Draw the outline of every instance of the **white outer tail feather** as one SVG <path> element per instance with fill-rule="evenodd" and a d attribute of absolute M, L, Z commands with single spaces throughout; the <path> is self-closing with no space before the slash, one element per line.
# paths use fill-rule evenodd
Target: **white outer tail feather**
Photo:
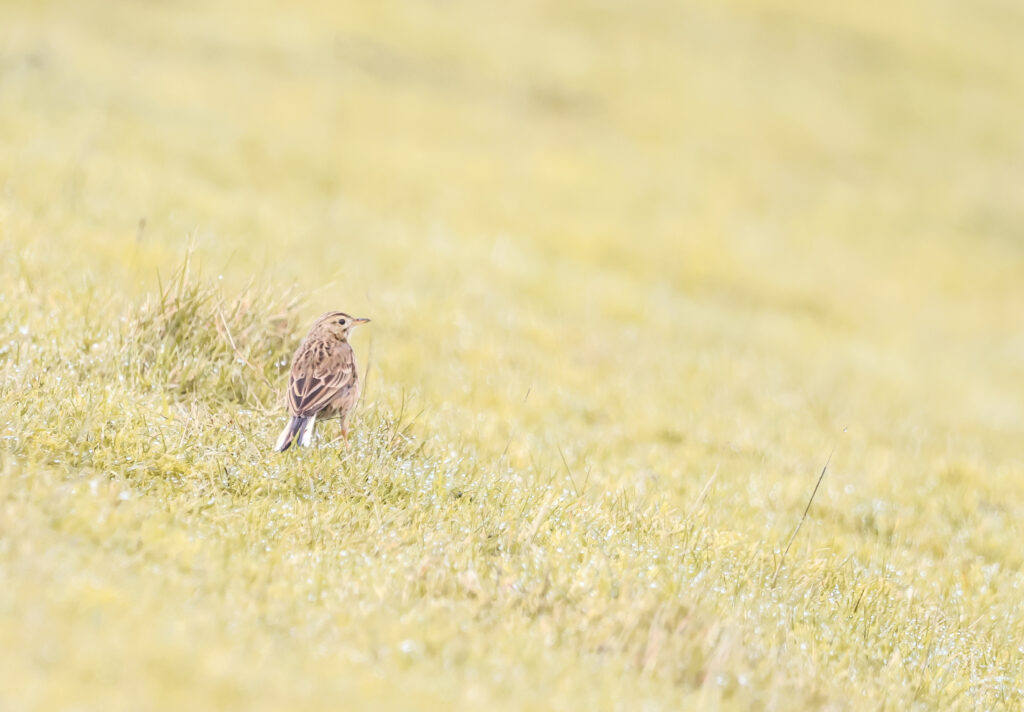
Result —
<path fill-rule="evenodd" d="M 298 444 L 301 446 L 310 446 L 314 427 L 316 419 L 316 415 L 312 415 L 299 435 L 299 440 Z"/>
<path fill-rule="evenodd" d="M 291 433 L 291 423 L 289 422 L 282 431 L 279 436 L 274 447 L 275 451 L 279 452 L 283 451 Z"/>
<path fill-rule="evenodd" d="M 306 417 L 293 416 L 281 432 L 274 447 L 275 451 L 282 452 L 293 445 L 300 446 L 310 446 L 316 418 L 315 415 Z"/>

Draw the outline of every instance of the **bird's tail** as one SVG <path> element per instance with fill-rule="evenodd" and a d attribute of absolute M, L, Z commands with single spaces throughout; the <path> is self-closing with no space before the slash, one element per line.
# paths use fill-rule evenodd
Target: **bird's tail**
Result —
<path fill-rule="evenodd" d="M 307 446 L 310 444 L 315 420 L 315 415 L 311 416 L 293 416 L 290 421 L 282 431 L 275 445 L 274 450 L 278 452 L 282 452 L 288 449 L 297 438 L 299 446 Z"/>

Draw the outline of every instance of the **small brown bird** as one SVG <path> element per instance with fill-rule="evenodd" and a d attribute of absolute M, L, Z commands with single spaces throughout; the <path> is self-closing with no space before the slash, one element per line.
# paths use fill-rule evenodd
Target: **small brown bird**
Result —
<path fill-rule="evenodd" d="M 291 419 L 278 438 L 274 450 L 280 452 L 287 450 L 297 438 L 299 446 L 309 446 L 316 420 L 339 417 L 343 436 L 347 441 L 349 416 L 359 397 L 359 384 L 353 350 L 347 340 L 352 327 L 371 321 L 365 318 L 354 318 L 342 312 L 327 312 L 318 318 L 293 357 L 288 388 L 287 404 Z"/>

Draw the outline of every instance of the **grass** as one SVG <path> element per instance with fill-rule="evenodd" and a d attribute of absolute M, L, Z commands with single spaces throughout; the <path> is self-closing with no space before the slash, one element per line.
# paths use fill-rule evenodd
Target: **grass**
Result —
<path fill-rule="evenodd" d="M 795 709 L 1017 709 L 1024 701 L 1023 531 L 1024 394 L 1022 137 L 1024 13 L 1008 2 L 829 6 L 797 0 L 671 3 L 305 3 L 297 7 L 217 1 L 196 6 L 118 1 L 102 3 L 7 2 L 0 10 L 0 708 L 7 709 Z M 313 317 L 336 307 L 374 320 L 353 338 L 367 385 L 347 451 L 328 422 L 315 449 L 274 456 L 287 360 Z M 803 521 L 816 478 L 834 448 L 829 468 Z"/>

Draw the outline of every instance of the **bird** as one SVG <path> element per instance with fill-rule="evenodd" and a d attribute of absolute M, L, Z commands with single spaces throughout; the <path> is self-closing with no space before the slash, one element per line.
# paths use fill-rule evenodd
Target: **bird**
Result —
<path fill-rule="evenodd" d="M 348 341 L 349 332 L 356 326 L 370 322 L 369 318 L 356 318 L 339 311 L 332 311 L 319 316 L 294 354 L 291 366 L 287 395 L 287 407 L 291 418 L 277 439 L 274 450 L 278 452 L 286 451 L 295 441 L 300 446 L 310 446 L 316 419 L 340 418 L 343 439 L 348 443 L 348 419 L 359 397 L 359 382 L 353 350 Z"/>

